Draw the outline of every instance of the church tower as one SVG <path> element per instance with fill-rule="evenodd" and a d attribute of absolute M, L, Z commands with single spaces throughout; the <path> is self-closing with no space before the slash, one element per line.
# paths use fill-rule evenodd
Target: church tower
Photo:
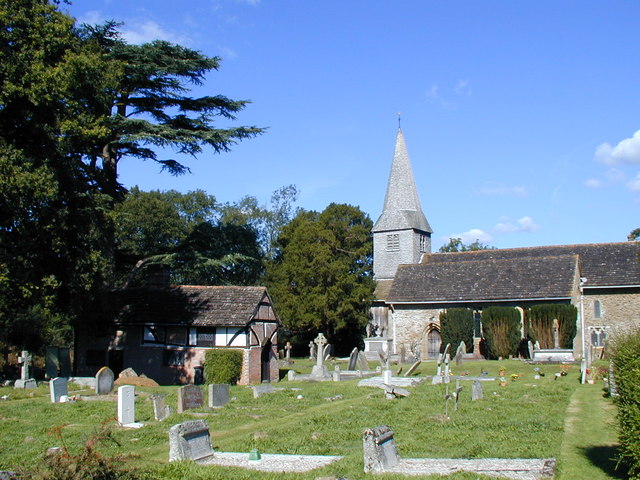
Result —
<path fill-rule="evenodd" d="M 394 154 L 382 213 L 372 229 L 374 246 L 374 278 L 379 281 L 393 279 L 398 265 L 418 263 L 423 253 L 431 253 L 431 236 L 432 230 L 422 210 L 403 134 L 399 127 L 397 135 Z"/>

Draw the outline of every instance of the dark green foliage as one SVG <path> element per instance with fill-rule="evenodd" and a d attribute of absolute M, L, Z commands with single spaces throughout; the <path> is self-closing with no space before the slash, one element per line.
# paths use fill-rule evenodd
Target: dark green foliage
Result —
<path fill-rule="evenodd" d="M 532 342 L 539 341 L 541 348 L 554 348 L 553 327 L 553 320 L 557 318 L 559 325 L 559 339 L 561 348 L 573 348 L 573 340 L 577 332 L 577 308 L 571 304 L 541 304 L 530 307 L 526 312 L 527 335 Z"/>
<path fill-rule="evenodd" d="M 240 378 L 243 360 L 243 355 L 242 351 L 234 349 L 212 349 L 207 351 L 205 355 L 204 374 L 205 378 L 208 383 L 225 383 L 235 385 Z"/>
<path fill-rule="evenodd" d="M 463 341 L 469 350 L 473 345 L 474 321 L 473 311 L 468 308 L 450 308 L 440 313 L 440 332 L 443 346 L 449 343 L 455 348 Z"/>
<path fill-rule="evenodd" d="M 482 310 L 482 322 L 484 338 L 486 342 L 490 358 L 497 358 L 501 357 L 506 358 L 510 355 L 516 355 L 521 339 L 521 324 L 520 311 L 513 307 L 490 306 Z"/>
<path fill-rule="evenodd" d="M 440 253 L 457 252 L 473 251 L 480 250 L 494 249 L 496 248 L 482 243 L 477 239 L 473 242 L 467 245 L 463 243 L 461 238 L 450 238 L 449 243 L 440 247 L 439 250 Z"/>
<path fill-rule="evenodd" d="M 619 446 L 620 459 L 629 469 L 630 479 L 640 479 L 640 339 L 640 328 L 635 329 L 614 339 L 612 346 L 613 353 L 612 360 L 614 368 L 615 378 L 619 396 L 617 398 L 620 448 Z"/>
<path fill-rule="evenodd" d="M 283 322 L 292 334 L 292 342 L 304 345 L 321 331 L 337 349 L 336 354 L 346 354 L 361 341 L 368 318 L 369 303 L 373 297 L 374 283 L 372 276 L 372 242 L 371 233 L 372 223 L 368 216 L 356 207 L 340 204 L 331 204 L 322 213 L 312 212 L 301 212 L 281 231 L 276 258 L 268 265 L 266 282 Z"/>

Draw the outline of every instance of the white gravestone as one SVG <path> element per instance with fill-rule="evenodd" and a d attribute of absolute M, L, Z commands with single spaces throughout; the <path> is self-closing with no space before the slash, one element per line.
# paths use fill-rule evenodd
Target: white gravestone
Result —
<path fill-rule="evenodd" d="M 14 388 L 22 388 L 26 389 L 37 388 L 37 384 L 35 380 L 29 377 L 29 367 L 32 361 L 32 357 L 27 350 L 21 352 L 21 356 L 18 357 L 18 361 L 21 365 L 21 378 L 14 383 Z"/>
<path fill-rule="evenodd" d="M 61 402 L 63 397 L 67 399 L 68 393 L 68 382 L 66 378 L 61 377 L 57 377 L 49 381 L 51 403 L 57 403 Z"/>
<path fill-rule="evenodd" d="M 118 388 L 118 396 L 117 415 L 118 421 L 123 427 L 136 428 L 142 427 L 142 424 L 135 422 L 135 387 L 130 385 L 125 385 Z"/>

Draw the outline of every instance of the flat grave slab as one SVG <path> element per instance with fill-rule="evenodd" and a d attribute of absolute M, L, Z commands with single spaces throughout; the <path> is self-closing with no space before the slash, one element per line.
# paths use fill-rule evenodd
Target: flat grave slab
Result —
<path fill-rule="evenodd" d="M 256 461 L 254 460 L 249 460 L 249 453 L 221 452 L 216 451 L 214 455 L 205 459 L 198 461 L 199 464 L 220 466 L 235 467 L 267 472 L 305 472 L 326 466 L 343 458 L 342 456 L 297 455 L 273 454 L 267 454 L 261 453 L 261 459 Z"/>

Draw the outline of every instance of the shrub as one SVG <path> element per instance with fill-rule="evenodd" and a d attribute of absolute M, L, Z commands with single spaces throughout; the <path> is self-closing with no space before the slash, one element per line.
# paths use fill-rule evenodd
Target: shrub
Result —
<path fill-rule="evenodd" d="M 204 374 L 205 378 L 208 383 L 223 383 L 236 384 L 241 376 L 243 359 L 243 355 L 241 351 L 233 349 L 213 349 L 207 351 L 205 355 Z"/>
<path fill-rule="evenodd" d="M 624 463 L 629 469 L 629 476 L 633 479 L 640 479 L 640 388 L 637 387 L 640 383 L 640 327 L 633 331 L 613 339 L 612 346 L 613 353 L 612 358 L 613 366 L 618 393 L 617 401 L 618 407 L 619 439 L 620 462 Z"/>
<path fill-rule="evenodd" d="M 516 355 L 521 339 L 521 320 L 520 313 L 515 307 L 509 307 L 491 306 L 482 310 L 482 317 L 483 333 L 487 345 L 489 356 L 493 358 L 503 357 L 506 358 L 510 355 Z"/>
<path fill-rule="evenodd" d="M 473 345 L 474 321 L 473 311 L 468 308 L 450 308 L 440 313 L 440 332 L 443 346 L 449 343 L 455 348 L 463 341 L 469 350 Z"/>
<path fill-rule="evenodd" d="M 559 339 L 561 348 L 573 348 L 573 340 L 577 332 L 577 309 L 574 305 L 568 304 L 541 304 L 530 307 L 526 312 L 528 336 L 533 342 L 539 341 L 541 348 L 554 348 L 553 331 L 553 320 L 557 318 L 559 325 Z"/>

